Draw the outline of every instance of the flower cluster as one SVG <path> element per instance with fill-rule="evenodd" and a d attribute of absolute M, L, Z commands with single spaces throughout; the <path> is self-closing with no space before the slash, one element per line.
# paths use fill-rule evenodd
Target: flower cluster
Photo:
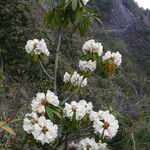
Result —
<path fill-rule="evenodd" d="M 35 98 L 32 100 L 31 105 L 32 109 L 32 113 L 26 115 L 23 123 L 23 127 L 26 132 L 33 135 L 34 139 L 43 144 L 48 144 L 52 142 L 57 138 L 58 134 L 58 126 L 52 123 L 60 118 L 59 123 L 62 123 L 61 129 L 66 132 L 71 131 L 79 130 L 83 124 L 83 121 L 87 121 L 93 124 L 94 133 L 96 138 L 86 138 L 81 140 L 78 144 L 72 143 L 70 145 L 73 149 L 82 150 L 106 150 L 107 145 L 105 142 L 108 138 L 111 139 L 117 134 L 119 127 L 118 121 L 113 114 L 108 111 L 103 111 L 101 110 L 97 112 L 93 111 L 93 106 L 91 102 L 86 102 L 85 100 L 81 100 L 77 102 L 72 100 L 69 104 L 66 99 L 60 104 L 65 105 L 63 109 L 59 104 L 59 99 L 54 93 L 49 90 L 45 93 L 37 93 Z M 109 51 L 102 55 L 103 51 L 103 47 L 101 43 L 97 43 L 93 40 L 89 40 L 83 45 L 82 50 L 85 55 L 86 60 L 80 60 L 79 63 L 80 72 L 82 75 L 78 74 L 75 70 L 71 76 L 67 71 L 64 75 L 63 81 L 67 84 L 64 84 L 76 93 L 76 87 L 78 91 L 82 87 L 87 86 L 87 76 L 91 76 L 96 69 L 96 67 L 101 67 L 102 71 L 107 74 L 111 72 L 113 73 L 114 69 L 121 64 L 122 60 L 122 56 L 119 52 L 113 53 Z M 34 52 L 35 54 L 39 54 L 43 53 L 47 55 L 46 49 L 48 51 L 44 40 L 39 41 L 35 39 L 35 40 L 31 41 L 31 40 L 27 42 L 26 49 L 28 53 Z M 59 118 L 53 119 L 55 115 Z"/>
<path fill-rule="evenodd" d="M 89 53 L 93 53 L 91 52 L 96 53 L 100 56 L 102 55 L 103 51 L 103 47 L 101 43 L 95 42 L 93 39 L 91 40 L 86 41 L 82 48 L 82 50 L 85 55 Z"/>
<path fill-rule="evenodd" d="M 97 143 L 96 143 L 94 138 L 89 139 L 91 138 L 84 138 L 86 139 L 82 139 L 77 146 L 77 150 L 106 150 L 106 148 L 107 144 L 105 143 L 101 143 L 101 141 L 100 141 Z"/>
<path fill-rule="evenodd" d="M 57 125 L 55 125 L 48 119 L 47 119 L 43 116 L 38 117 L 37 114 L 32 112 L 31 114 L 27 114 L 24 120 L 23 125 L 24 130 L 29 134 L 32 134 L 34 138 L 35 139 L 43 144 L 52 142 L 53 141 L 54 141 L 58 134 L 58 129 Z"/>
<path fill-rule="evenodd" d="M 82 76 L 81 76 L 75 71 L 72 76 L 67 72 L 64 74 L 64 79 L 62 80 L 66 83 L 70 83 L 69 82 L 73 85 L 76 86 L 83 87 L 87 85 L 87 78 L 85 78 Z"/>
<path fill-rule="evenodd" d="M 91 102 L 88 103 L 84 100 L 79 101 L 78 103 L 74 101 L 71 102 L 71 104 L 65 103 L 65 107 L 63 111 L 64 117 L 69 118 L 71 121 L 73 118 L 74 115 L 76 117 L 74 118 L 78 121 L 82 119 L 83 119 L 83 118 L 86 114 L 90 114 L 92 112 L 93 106 Z"/>
<path fill-rule="evenodd" d="M 27 53 L 34 53 L 36 55 L 45 54 L 43 55 L 49 56 L 49 52 L 46 44 L 44 39 L 40 40 L 36 39 L 32 40 L 28 40 L 26 45 L 25 48 Z"/>
<path fill-rule="evenodd" d="M 97 133 L 106 137 L 111 138 L 115 136 L 117 132 L 119 127 L 118 123 L 118 119 L 117 121 L 112 113 L 111 115 L 108 110 L 106 111 L 99 110 L 101 111 L 97 112 L 92 111 L 90 115 L 90 120 L 93 121 L 93 127 L 95 131 L 96 135 Z"/>
<path fill-rule="evenodd" d="M 45 113 L 45 106 L 49 104 L 54 105 L 52 106 L 57 106 L 59 105 L 59 101 L 57 96 L 52 92 L 49 90 L 48 90 L 46 94 L 42 93 L 37 93 L 35 98 L 33 99 L 31 104 L 32 110 L 33 111 L 39 113 Z"/>
<path fill-rule="evenodd" d="M 84 61 L 80 60 L 79 62 L 79 66 L 80 70 L 85 71 L 85 72 L 89 71 L 93 72 L 96 68 L 96 61 L 90 61 L 92 60 L 86 61 Z"/>
<path fill-rule="evenodd" d="M 58 126 L 52 123 L 51 120 L 45 118 L 44 113 L 45 115 L 45 108 L 47 105 L 51 105 L 55 106 L 55 107 L 59 105 L 59 101 L 57 96 L 52 92 L 48 90 L 46 94 L 42 93 L 37 93 L 35 98 L 33 100 L 31 104 L 32 109 L 32 113 L 28 114 L 26 114 L 23 124 L 23 128 L 28 134 L 32 134 L 34 138 L 35 139 L 43 144 L 48 143 L 48 144 L 53 141 L 54 141 L 58 134 Z"/>
<path fill-rule="evenodd" d="M 114 63 L 116 66 L 120 66 L 122 62 L 122 57 L 120 53 L 119 52 L 113 53 L 112 53 L 109 51 L 108 50 L 102 58 L 103 61 L 108 60 L 110 60 L 111 59 Z"/>

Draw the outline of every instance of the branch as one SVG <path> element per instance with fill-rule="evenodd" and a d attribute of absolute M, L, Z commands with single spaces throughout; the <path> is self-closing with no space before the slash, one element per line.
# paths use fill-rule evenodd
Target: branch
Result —
<path fill-rule="evenodd" d="M 75 95 L 80 88 L 82 83 L 83 82 L 85 78 L 83 78 L 81 82 L 78 86 L 76 90 L 73 92 L 65 99 L 60 103 L 60 105 L 64 105 L 69 99 Z"/>
<path fill-rule="evenodd" d="M 58 38 L 57 45 L 55 58 L 55 62 L 54 75 L 54 93 L 57 94 L 57 76 L 58 68 L 59 54 L 60 50 L 61 38 L 61 32 L 59 28 Z"/>
<path fill-rule="evenodd" d="M 88 136 L 92 135 L 90 134 L 92 133 L 88 131 L 90 131 L 94 128 L 91 126 L 90 127 L 84 128 L 81 129 L 75 132 L 70 133 L 66 134 L 66 138 L 60 143 L 60 146 L 59 144 L 57 148 L 62 147 L 62 145 L 65 145 L 66 147 L 66 143 L 68 143 L 74 140 L 76 140 L 83 137 Z"/>
<path fill-rule="evenodd" d="M 44 67 L 40 59 L 39 63 L 40 62 L 41 67 L 47 76 L 51 79 L 52 79 L 54 78 L 50 76 Z"/>
<path fill-rule="evenodd" d="M 1 68 L 2 74 L 3 72 L 4 65 L 3 60 L 2 53 L 0 51 L 0 56 Z"/>

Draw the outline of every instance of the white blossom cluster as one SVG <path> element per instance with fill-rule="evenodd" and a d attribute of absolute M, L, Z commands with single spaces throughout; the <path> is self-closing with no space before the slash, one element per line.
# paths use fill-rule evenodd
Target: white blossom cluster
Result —
<path fill-rule="evenodd" d="M 48 144 L 53 141 L 54 141 L 58 134 L 58 126 L 52 123 L 51 120 L 45 118 L 44 113 L 45 113 L 45 109 L 46 105 L 51 104 L 49 105 L 57 106 L 59 105 L 59 101 L 57 96 L 52 92 L 48 90 L 46 94 L 42 93 L 37 93 L 35 98 L 33 100 L 31 104 L 32 109 L 32 113 L 30 114 L 26 114 L 25 118 L 23 122 L 23 128 L 28 134 L 32 134 L 34 138 L 35 139 L 43 144 L 47 143 Z"/>
<path fill-rule="evenodd" d="M 72 120 L 74 115 L 75 115 L 75 119 L 78 121 L 82 119 L 83 119 L 83 118 L 86 114 L 90 114 L 92 112 L 93 106 L 91 102 L 88 103 L 84 100 L 79 101 L 78 103 L 74 101 L 71 102 L 71 104 L 65 103 L 65 107 L 63 111 L 64 117 L 69 118 L 71 120 Z"/>
<path fill-rule="evenodd" d="M 109 51 L 108 50 L 102 58 L 103 61 L 110 59 L 111 59 L 115 62 L 113 63 L 116 64 L 118 66 L 120 66 L 122 62 L 122 56 L 119 52 L 113 53 L 112 53 Z"/>
<path fill-rule="evenodd" d="M 87 85 L 87 78 L 85 78 L 82 76 L 81 76 L 75 71 L 72 76 L 71 76 L 67 71 L 64 75 L 63 81 L 66 83 L 70 83 L 69 82 L 73 85 L 76 86 L 83 87 Z"/>
<path fill-rule="evenodd" d="M 88 60 L 90 61 L 85 61 L 79 60 L 79 66 L 80 70 L 85 71 L 89 71 L 93 72 L 96 68 L 96 61 Z"/>
<path fill-rule="evenodd" d="M 58 126 L 54 124 L 48 119 L 47 119 L 43 116 L 38 117 L 35 113 L 32 112 L 31 114 L 27 114 L 24 120 L 23 125 L 24 130 L 29 134 L 32 134 L 34 138 L 35 139 L 43 144 L 45 144 L 45 143 L 49 144 L 49 143 L 54 141 L 58 134 Z"/>
<path fill-rule="evenodd" d="M 57 96 L 52 92 L 49 90 L 48 90 L 46 94 L 44 93 L 37 93 L 35 98 L 33 99 L 31 104 L 32 110 L 33 111 L 39 113 L 45 113 L 45 107 L 47 104 L 51 104 L 52 105 L 57 106 L 59 105 L 59 101 Z"/>
<path fill-rule="evenodd" d="M 102 134 L 106 137 L 111 138 L 115 136 L 117 132 L 119 127 L 118 120 L 116 120 L 113 114 L 110 114 L 108 110 L 106 111 L 99 110 L 101 111 L 97 112 L 92 111 L 90 115 L 90 120 L 93 121 L 93 127 L 95 131 L 95 133 L 99 133 L 101 136 Z"/>
<path fill-rule="evenodd" d="M 92 39 L 87 41 L 86 41 L 83 46 L 82 49 L 82 50 L 85 55 L 89 53 L 93 53 L 91 52 L 96 53 L 100 56 L 102 55 L 103 51 L 103 45 L 100 43 L 96 42 Z"/>
<path fill-rule="evenodd" d="M 46 44 L 44 39 L 40 40 L 36 39 L 32 40 L 28 40 L 26 45 L 25 48 L 27 53 L 35 52 L 34 53 L 34 54 L 39 55 L 42 53 L 47 56 L 49 56 L 49 52 Z"/>
<path fill-rule="evenodd" d="M 105 143 L 101 143 L 101 141 L 97 143 L 96 143 L 94 138 L 89 139 L 91 138 L 84 138 L 86 139 L 82 139 L 77 146 L 77 150 L 106 150 L 106 148 L 107 144 Z"/>

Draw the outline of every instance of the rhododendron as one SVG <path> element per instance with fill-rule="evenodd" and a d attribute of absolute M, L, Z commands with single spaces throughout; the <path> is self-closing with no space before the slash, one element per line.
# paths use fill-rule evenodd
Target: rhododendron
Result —
<path fill-rule="evenodd" d="M 38 117 L 36 113 L 34 112 L 31 113 L 29 114 L 30 113 L 26 114 L 25 118 L 23 122 L 23 128 L 28 134 L 32 133 L 32 132 L 34 129 L 35 124 L 38 122 Z"/>
<path fill-rule="evenodd" d="M 80 74 L 78 74 L 75 70 L 72 76 L 67 72 L 65 73 L 63 81 L 66 83 L 70 82 L 73 86 L 76 86 L 83 87 L 87 85 L 87 78 L 84 78 L 84 76 L 80 76 Z"/>
<path fill-rule="evenodd" d="M 45 56 L 49 56 L 49 52 L 46 44 L 44 39 L 40 40 L 36 39 L 32 40 L 28 40 L 26 45 L 25 48 L 27 53 L 31 53 L 32 52 L 36 55 L 40 55 L 41 53 L 47 55 Z"/>
<path fill-rule="evenodd" d="M 69 73 L 67 71 L 64 75 L 64 79 L 62 80 L 66 83 L 69 82 L 71 77 Z"/>
<path fill-rule="evenodd" d="M 93 72 L 96 68 L 96 61 L 90 61 L 92 60 L 86 61 L 84 61 L 80 60 L 79 62 L 79 66 L 80 70 L 84 71 L 87 72 L 85 71 L 89 71 Z"/>
<path fill-rule="evenodd" d="M 82 93 L 87 88 L 80 88 L 87 86 L 87 76 L 89 77 L 94 74 L 94 71 L 98 68 L 101 72 L 108 73 L 114 73 L 113 70 L 116 66 L 120 66 L 122 61 L 122 55 L 118 52 L 112 54 L 109 50 L 102 56 L 103 51 L 103 47 L 101 43 L 97 43 L 93 40 L 89 40 L 83 45 L 82 50 L 85 55 L 85 60 L 79 60 L 79 74 L 76 70 L 72 74 L 67 72 L 66 72 L 63 77 L 64 86 L 63 91 L 67 87 L 72 93 L 60 103 L 58 97 L 54 93 L 49 90 L 47 90 L 46 94 L 42 92 L 37 93 L 35 98 L 31 101 L 32 113 L 26 115 L 23 124 L 23 128 L 27 133 L 32 135 L 34 139 L 42 144 L 48 144 L 54 141 L 58 137 L 58 142 L 54 142 L 54 144 L 58 143 L 63 139 L 59 139 L 64 133 L 67 141 L 67 136 L 74 131 L 80 130 L 83 126 L 85 123 L 94 129 L 95 138 L 86 138 L 81 140 L 77 144 L 73 142 L 69 144 L 67 144 L 69 149 L 86 150 L 107 150 L 105 141 L 109 138 L 113 138 L 117 134 L 119 127 L 118 121 L 113 114 L 110 114 L 109 110 L 105 111 L 101 110 L 97 112 L 93 111 L 93 104 L 90 102 L 86 102 L 85 100 L 75 101 L 76 97 L 73 97 L 74 95 Z M 44 40 L 39 41 L 37 39 L 33 40 L 28 40 L 26 47 L 26 51 L 29 53 L 34 52 L 34 54 L 38 55 L 42 53 L 47 54 L 41 50 L 47 49 L 46 44 L 44 46 Z M 60 136 L 58 136 L 58 126 L 60 127 L 59 134 L 63 134 Z M 55 122 L 59 124 L 57 125 L 52 123 Z M 64 95 L 68 95 L 67 91 Z M 74 101 L 67 102 L 72 99 Z M 61 145 L 57 145 L 58 147 Z"/>
<path fill-rule="evenodd" d="M 111 138 L 115 136 L 117 132 L 119 127 L 118 122 L 119 121 L 115 119 L 114 115 L 110 114 L 109 111 L 99 111 L 98 114 L 100 119 L 95 119 L 93 125 L 93 127 L 95 131 L 95 133 L 100 133 L 98 134 L 103 135 L 107 137 Z"/>
<path fill-rule="evenodd" d="M 71 104 L 65 103 L 65 107 L 63 111 L 64 115 L 64 117 L 69 118 L 71 120 L 72 120 L 74 115 L 75 115 L 75 119 L 77 120 L 81 120 L 85 115 L 90 113 L 92 111 L 93 105 L 90 103 L 88 103 L 84 100 L 79 101 L 78 103 L 74 101 L 71 102 Z"/>
<path fill-rule="evenodd" d="M 96 143 L 94 138 L 89 139 L 91 138 L 84 138 L 86 139 L 82 139 L 77 146 L 77 150 L 106 150 L 106 148 L 107 144 L 105 143 L 100 143 L 102 142 Z"/>
<path fill-rule="evenodd" d="M 93 53 L 91 52 L 96 53 L 100 56 L 101 56 L 103 52 L 103 48 L 102 44 L 97 42 L 97 44 L 93 39 L 91 40 L 86 41 L 82 48 L 83 53 L 86 54 L 91 53 Z"/>
<path fill-rule="evenodd" d="M 119 52 L 113 53 L 112 53 L 109 51 L 108 50 L 102 58 L 103 61 L 107 60 L 112 59 L 112 60 L 114 63 L 115 64 L 118 66 L 120 66 L 122 62 L 122 57 L 120 53 Z"/>
<path fill-rule="evenodd" d="M 45 112 L 45 106 L 49 104 L 56 106 L 60 105 L 59 104 L 59 101 L 57 96 L 52 92 L 49 90 L 48 90 L 46 94 L 42 93 L 37 93 L 36 95 L 36 99 L 35 97 L 32 101 L 31 107 L 32 105 L 32 111 L 36 112 L 41 113 Z"/>
<path fill-rule="evenodd" d="M 48 143 L 49 145 L 49 143 L 54 141 L 58 135 L 58 126 L 54 124 L 49 120 L 47 119 L 43 116 L 38 119 L 38 123 L 35 124 L 32 133 L 35 139 L 43 144 Z"/>

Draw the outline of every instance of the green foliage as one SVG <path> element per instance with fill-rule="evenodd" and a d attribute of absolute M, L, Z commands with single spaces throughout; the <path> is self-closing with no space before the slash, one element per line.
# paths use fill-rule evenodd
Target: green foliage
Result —
<path fill-rule="evenodd" d="M 74 31 L 79 31 L 80 35 L 83 36 L 87 35 L 88 32 L 91 27 L 94 20 L 100 21 L 97 17 L 95 13 L 89 9 L 85 8 L 83 4 L 80 0 L 71 0 L 64 2 L 60 2 L 48 12 L 45 15 L 44 21 L 47 27 L 61 29 L 71 28 L 72 27 Z"/>

